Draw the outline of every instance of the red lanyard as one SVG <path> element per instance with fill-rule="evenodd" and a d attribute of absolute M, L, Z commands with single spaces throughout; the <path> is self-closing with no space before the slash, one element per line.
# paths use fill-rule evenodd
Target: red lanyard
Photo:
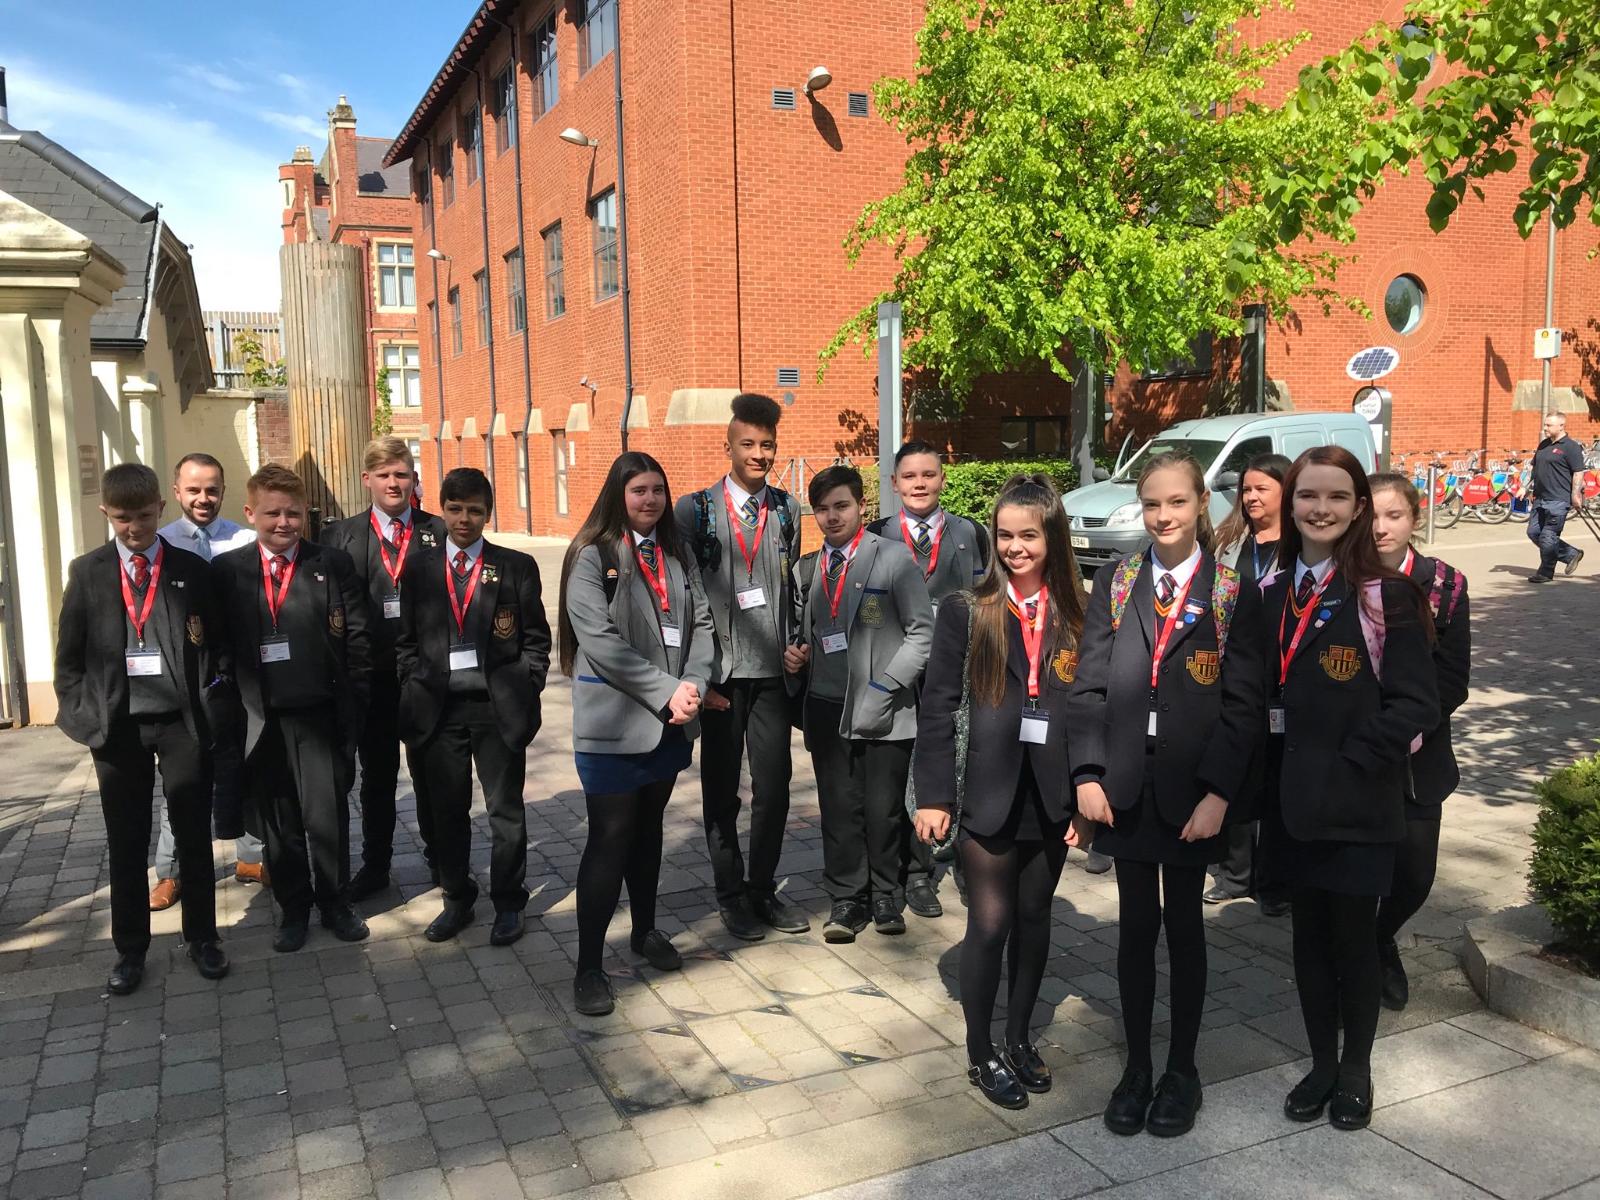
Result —
<path fill-rule="evenodd" d="M 927 566 L 924 572 L 925 578 L 930 578 L 936 569 L 945 523 L 940 521 L 937 532 L 932 535 L 932 548 Z M 905 543 L 915 559 L 917 553 L 915 544 L 910 532 L 908 519 L 902 510 L 902 535 Z"/>
<path fill-rule="evenodd" d="M 1406 556 L 1400 567 L 1400 572 L 1408 577 L 1411 575 L 1416 556 L 1413 548 L 1408 547 Z"/>
<path fill-rule="evenodd" d="M 1280 616 L 1279 640 L 1280 670 L 1279 689 L 1285 686 L 1291 663 L 1310 622 L 1312 614 L 1317 610 L 1322 595 L 1332 577 L 1332 572 L 1313 592 L 1304 610 L 1300 615 L 1296 629 L 1287 650 L 1283 649 L 1283 638 L 1287 612 L 1293 602 L 1294 592 L 1292 588 Z"/>
<path fill-rule="evenodd" d="M 1158 687 L 1160 667 L 1172 632 L 1182 618 L 1184 605 L 1195 575 L 1191 574 L 1190 578 L 1173 597 L 1168 617 L 1163 621 L 1158 618 L 1158 636 L 1154 647 L 1151 666 L 1151 688 L 1153 693 Z"/>
<path fill-rule="evenodd" d="M 730 524 L 742 556 L 747 566 L 747 576 L 753 578 L 753 569 L 759 550 L 768 516 L 768 506 L 763 502 L 759 507 L 753 546 L 747 547 L 743 531 L 743 521 L 736 511 L 728 487 L 724 484 L 724 496 Z"/>
<path fill-rule="evenodd" d="M 1037 700 L 1039 693 L 1039 674 L 1048 604 L 1048 588 L 1042 586 L 1037 596 L 1036 617 L 1031 621 L 1025 616 L 1025 605 L 1016 596 L 1015 590 L 1008 584 L 1008 593 L 1013 603 L 1012 609 L 1017 615 L 1028 661 L 1028 693 L 1030 700 Z"/>
<path fill-rule="evenodd" d="M 142 609 L 136 613 L 134 596 L 126 567 L 120 570 L 122 594 L 126 611 L 141 650 L 144 642 L 143 632 L 154 606 L 164 551 L 162 544 L 158 538 L 150 570 Z"/>
<path fill-rule="evenodd" d="M 670 607 L 667 570 L 664 556 L 658 542 L 656 555 L 657 567 L 653 573 L 640 552 L 635 541 L 635 554 L 643 577 L 657 597 L 663 614 L 670 614 Z"/>
<path fill-rule="evenodd" d="M 403 523 L 399 541 L 397 556 L 392 567 L 387 544 L 379 524 L 375 508 L 371 513 L 372 526 L 379 539 L 380 558 L 385 571 L 389 575 L 397 590 L 407 548 L 414 529 L 410 522 Z"/>
<path fill-rule="evenodd" d="M 822 582 L 828 601 L 831 618 L 836 622 L 842 602 L 848 571 L 853 559 L 855 551 L 865 531 L 864 525 L 857 533 L 847 549 L 845 561 L 840 570 L 837 588 L 830 592 L 825 572 Z M 824 546 L 823 554 L 831 554 L 836 548 Z"/>
<path fill-rule="evenodd" d="M 261 590 L 267 594 L 267 615 L 272 618 L 272 633 L 278 633 L 278 614 L 283 611 L 283 598 L 289 594 L 289 583 L 294 577 L 294 569 L 300 565 L 300 558 L 298 554 L 289 560 L 289 565 L 283 569 L 283 578 L 278 581 L 278 592 L 275 597 L 272 592 L 272 560 L 278 556 L 270 552 L 264 545 L 261 549 Z"/>
<path fill-rule="evenodd" d="M 445 565 L 445 574 L 448 595 L 459 635 L 464 639 L 464 621 L 478 583 L 484 557 L 480 554 L 472 566 L 463 598 L 458 600 L 453 569 L 447 557 Z"/>

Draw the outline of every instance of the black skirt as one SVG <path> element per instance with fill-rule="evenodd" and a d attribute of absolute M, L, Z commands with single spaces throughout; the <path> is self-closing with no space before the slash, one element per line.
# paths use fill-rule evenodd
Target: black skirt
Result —
<path fill-rule="evenodd" d="M 1220 861 L 1226 852 L 1226 839 L 1222 833 L 1203 841 L 1186 842 L 1181 839 L 1181 827 L 1173 827 L 1160 813 L 1154 793 L 1153 758 L 1147 755 L 1142 788 L 1138 803 L 1130 809 L 1115 809 L 1115 825 L 1098 829 L 1093 844 L 1094 850 L 1110 857 L 1138 862 L 1202 868 Z"/>
<path fill-rule="evenodd" d="M 986 839 L 1040 842 L 1063 839 L 1071 821 L 1054 822 L 1044 808 L 1042 796 L 1029 761 L 1025 754 L 1019 772 L 1017 785 L 1010 811 L 1002 827 Z M 963 826 L 959 836 L 966 838 L 974 836 Z"/>
<path fill-rule="evenodd" d="M 1290 889 L 1304 887 L 1353 896 L 1387 897 L 1391 888 L 1397 847 L 1395 843 L 1360 843 L 1322 839 L 1302 842 L 1288 833 L 1282 821 L 1281 798 L 1276 784 L 1268 784 L 1262 794 L 1260 855 L 1270 864 L 1265 868 L 1271 879 L 1280 880 Z M 1281 748 L 1269 745 L 1269 779 L 1276 780 L 1281 761 Z M 1274 744 L 1282 739 L 1270 738 Z"/>

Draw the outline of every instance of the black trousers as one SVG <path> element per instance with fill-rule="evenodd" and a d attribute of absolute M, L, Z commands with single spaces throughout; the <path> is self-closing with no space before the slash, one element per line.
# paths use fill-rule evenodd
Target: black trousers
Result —
<path fill-rule="evenodd" d="M 305 921 L 313 904 L 321 907 L 335 903 L 349 876 L 349 818 L 347 798 L 351 782 L 351 763 L 337 737 L 337 723 L 332 706 L 321 705 L 302 709 L 269 710 L 262 736 L 247 764 L 247 784 L 262 828 L 273 894 L 286 922 Z"/>
<path fill-rule="evenodd" d="M 99 787 L 109 853 L 113 943 L 119 954 L 145 954 L 149 948 L 151 932 L 147 870 L 151 834 L 155 772 L 159 769 L 177 849 L 183 937 L 186 942 L 215 940 L 214 873 L 210 833 L 212 766 L 208 752 L 190 733 L 180 715 L 166 717 L 117 719 L 104 746 L 91 752 Z"/>
<path fill-rule="evenodd" d="M 773 894 L 790 804 L 791 761 L 789 702 L 783 678 L 733 679 L 714 687 L 731 701 L 727 711 L 701 708 L 701 776 L 704 826 L 719 904 L 725 907 L 745 894 L 769 895 Z M 739 777 L 747 748 L 751 775 L 751 815 L 748 872 L 739 846 L 737 826 L 741 806 Z"/>
<path fill-rule="evenodd" d="M 805 728 L 817 783 L 823 837 L 824 887 L 833 900 L 858 900 L 864 902 L 887 896 L 899 906 L 904 904 L 903 843 L 906 815 L 904 799 L 914 740 L 875 741 L 841 738 L 839 731 L 843 705 L 813 698 L 806 701 Z"/>
<path fill-rule="evenodd" d="M 360 801 L 362 833 L 362 865 L 377 874 L 387 874 L 391 865 L 397 814 L 396 796 L 400 754 L 398 726 L 399 686 L 380 671 L 375 676 L 359 750 L 361 769 Z M 416 798 L 416 812 L 425 861 L 433 863 L 433 810 L 425 798 L 425 783 L 414 751 L 407 745 L 406 756 Z"/>
<path fill-rule="evenodd" d="M 474 904 L 479 890 L 470 871 L 472 779 L 474 765 L 483 789 L 491 834 L 490 892 L 496 912 L 521 911 L 526 907 L 527 832 L 523 792 L 526 774 L 526 751 L 508 747 L 500 734 L 488 697 L 451 697 L 433 737 L 415 751 L 427 783 L 426 795 L 433 808 L 432 833 L 435 859 L 447 905 L 465 907 Z"/>

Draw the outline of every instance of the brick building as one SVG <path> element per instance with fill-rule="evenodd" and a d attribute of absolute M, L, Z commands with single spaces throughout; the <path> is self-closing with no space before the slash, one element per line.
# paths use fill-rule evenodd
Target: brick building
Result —
<path fill-rule="evenodd" d="M 870 10 L 826 2 L 804 6 L 732 5 L 713 11 L 648 0 L 484 0 L 387 154 L 386 164 L 412 163 L 426 466 L 486 465 L 499 485 L 499 527 L 554 534 L 574 531 L 619 445 L 625 393 L 616 150 L 618 94 L 623 114 L 633 389 L 629 445 L 660 457 L 678 491 L 705 483 L 719 472 L 728 399 L 739 390 L 763 390 L 785 401 L 779 468 L 793 484 L 839 454 L 871 457 L 876 440 L 875 363 L 849 350 L 816 382 L 817 351 L 889 278 L 891 263 L 876 249 L 850 271 L 840 243 L 864 204 L 897 186 L 906 148 L 868 99 L 875 79 L 912 70 L 922 5 L 906 0 Z M 1372 322 L 1307 306 L 1300 323 L 1268 334 L 1268 376 L 1295 407 L 1347 409 L 1358 384 L 1343 369 L 1357 349 L 1385 344 L 1399 352 L 1399 366 L 1381 382 L 1394 393 L 1398 449 L 1531 446 L 1537 437 L 1538 403 L 1531 355 L 1531 330 L 1542 322 L 1543 241 L 1520 241 L 1510 226 L 1513 187 L 1502 182 L 1440 238 L 1428 232 L 1419 180 L 1390 182 L 1361 219 L 1362 237 L 1339 283 L 1374 309 Z M 1051 377 L 1013 379 L 979 392 L 960 423 L 923 429 L 961 453 L 1052 452 L 1064 446 L 1068 388 Z M 1237 347 L 1217 346 L 1208 376 L 1149 378 L 1122 371 L 1113 387 L 1112 445 L 1217 400 L 1238 360 Z M 1562 240 L 1557 302 L 1558 322 L 1595 340 L 1594 270 L 1576 233 Z M 1363 0 L 1338 11 L 1301 12 L 1316 34 L 1281 76 L 1401 7 L 1397 0 Z M 1580 384 L 1576 354 L 1557 363 L 1558 387 Z M 1386 323 L 1384 298 L 1395 279 L 1398 330 Z M 831 76 L 824 89 L 805 90 L 816 66 Z M 1581 411 L 1574 431 L 1594 429 Z"/>

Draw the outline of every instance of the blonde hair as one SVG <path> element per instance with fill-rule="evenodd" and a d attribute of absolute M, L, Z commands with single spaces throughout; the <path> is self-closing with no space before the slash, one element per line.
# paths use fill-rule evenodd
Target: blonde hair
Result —
<path fill-rule="evenodd" d="M 410 470 L 415 471 L 415 462 L 408 444 L 401 438 L 390 436 L 371 439 L 367 444 L 364 451 L 363 470 L 368 473 L 392 462 L 403 462 Z"/>

